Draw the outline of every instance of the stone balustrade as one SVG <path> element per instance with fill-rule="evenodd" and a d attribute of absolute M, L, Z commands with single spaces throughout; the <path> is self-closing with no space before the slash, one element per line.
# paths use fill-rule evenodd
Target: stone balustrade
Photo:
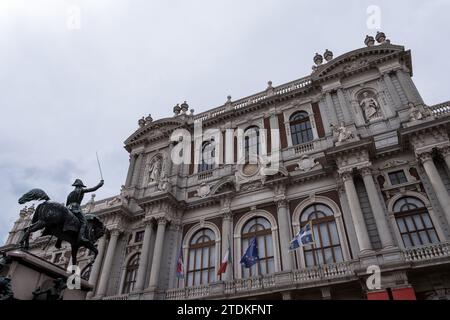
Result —
<path fill-rule="evenodd" d="M 321 281 L 328 282 L 352 276 L 354 276 L 354 265 L 355 261 L 348 261 L 340 263 L 297 270 L 290 272 L 285 272 L 240 279 L 236 279 L 231 281 L 178 289 L 171 289 L 166 292 L 166 299 L 171 300 L 196 299 L 203 298 L 208 298 L 214 295 L 221 296 L 227 295 L 232 297 L 252 292 L 275 288 L 280 285 L 290 285 L 301 286 L 308 283 Z"/>
<path fill-rule="evenodd" d="M 285 84 L 277 87 L 272 88 L 273 90 L 269 92 L 267 90 L 248 97 L 243 98 L 233 102 L 231 102 L 232 110 L 238 110 L 245 107 L 250 105 L 255 104 L 271 96 L 276 95 L 281 95 L 286 94 L 291 92 L 308 86 L 312 83 L 309 76 Z M 213 118 L 222 114 L 227 111 L 227 104 L 213 109 L 207 112 L 198 114 L 194 118 L 194 122 L 204 121 L 208 119 Z"/>
<path fill-rule="evenodd" d="M 435 116 L 440 117 L 438 116 L 443 116 L 449 113 L 450 113 L 450 101 L 449 101 L 436 105 L 430 107 L 430 108 Z"/>
<path fill-rule="evenodd" d="M 314 151 L 314 144 L 313 142 L 310 142 L 306 143 L 294 146 L 292 150 L 293 150 L 295 154 L 302 154 Z"/>
<path fill-rule="evenodd" d="M 129 295 L 127 294 L 120 294 L 122 295 L 117 295 L 113 296 L 103 297 L 102 300 L 128 300 Z"/>
<path fill-rule="evenodd" d="M 426 261 L 438 258 L 446 257 L 450 257 L 450 242 L 445 242 L 441 243 L 433 244 L 421 246 L 419 247 L 409 248 L 403 251 L 405 261 L 410 262 L 415 262 Z"/>

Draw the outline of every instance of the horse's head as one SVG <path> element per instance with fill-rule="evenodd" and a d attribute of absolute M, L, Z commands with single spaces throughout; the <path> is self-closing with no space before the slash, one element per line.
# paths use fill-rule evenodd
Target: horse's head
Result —
<path fill-rule="evenodd" d="M 96 216 L 95 215 L 87 214 L 86 217 L 87 222 L 90 230 L 92 230 L 91 235 L 93 242 L 95 242 L 105 234 L 106 229 L 104 225 L 100 219 Z"/>

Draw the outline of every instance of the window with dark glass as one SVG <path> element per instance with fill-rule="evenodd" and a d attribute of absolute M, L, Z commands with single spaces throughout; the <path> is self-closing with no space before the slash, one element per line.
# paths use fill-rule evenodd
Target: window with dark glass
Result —
<path fill-rule="evenodd" d="M 313 134 L 310 120 L 307 112 L 302 111 L 294 114 L 290 117 L 290 128 L 292 140 L 292 144 L 295 145 L 302 144 L 313 140 Z"/>
<path fill-rule="evenodd" d="M 190 241 L 187 266 L 187 286 L 194 286 L 209 283 L 215 281 L 216 277 L 215 268 L 215 237 L 214 232 L 210 229 L 202 229 L 194 234 Z"/>
<path fill-rule="evenodd" d="M 144 231 L 139 231 L 135 233 L 135 243 L 138 243 L 143 241 L 144 235 Z"/>
<path fill-rule="evenodd" d="M 140 257 L 140 253 L 137 253 L 130 259 L 126 267 L 124 283 L 123 289 L 122 293 L 127 294 L 125 293 L 130 293 L 134 288 L 136 280 Z"/>
<path fill-rule="evenodd" d="M 201 160 L 199 165 L 198 168 L 198 172 L 201 172 L 211 170 L 214 168 L 215 159 L 215 149 L 213 144 L 209 142 L 204 142 L 202 146 Z"/>
<path fill-rule="evenodd" d="M 247 222 L 242 229 L 241 255 L 242 257 L 249 246 L 252 239 L 256 236 L 258 251 L 259 261 L 250 268 L 246 268 L 242 267 L 242 274 L 244 278 L 259 275 L 270 274 L 275 272 L 273 240 L 272 235 L 271 225 L 269 221 L 262 217 L 255 217 Z"/>
<path fill-rule="evenodd" d="M 255 126 L 246 129 L 244 133 L 244 140 L 245 158 L 245 162 L 248 163 L 257 163 L 257 158 L 260 152 L 259 146 L 260 142 L 260 135 L 259 128 Z"/>
<path fill-rule="evenodd" d="M 417 198 L 413 197 L 405 197 L 398 200 L 394 205 L 394 212 L 397 224 L 405 247 L 411 247 L 429 244 L 439 242 L 439 239 L 425 204 Z"/>
<path fill-rule="evenodd" d="M 392 172 L 388 174 L 389 176 L 390 181 L 392 185 L 396 185 L 405 183 L 408 181 L 404 171 L 403 170 L 399 170 L 399 171 Z"/>
<path fill-rule="evenodd" d="M 331 208 L 323 204 L 313 204 L 304 210 L 301 215 L 300 222 L 302 227 L 310 221 L 312 222 L 313 230 L 314 244 L 308 245 L 304 247 L 304 251 L 305 263 L 307 267 L 335 263 L 343 261 L 343 255 L 337 228 L 333 212 Z"/>

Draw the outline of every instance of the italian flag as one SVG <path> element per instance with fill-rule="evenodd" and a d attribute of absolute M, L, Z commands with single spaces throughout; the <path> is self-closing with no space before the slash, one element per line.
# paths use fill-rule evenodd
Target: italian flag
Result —
<path fill-rule="evenodd" d="M 227 265 L 230 263 L 231 263 L 231 253 L 230 248 L 229 246 L 222 260 L 221 264 L 217 273 L 218 276 L 222 275 L 221 274 L 226 272 Z"/>

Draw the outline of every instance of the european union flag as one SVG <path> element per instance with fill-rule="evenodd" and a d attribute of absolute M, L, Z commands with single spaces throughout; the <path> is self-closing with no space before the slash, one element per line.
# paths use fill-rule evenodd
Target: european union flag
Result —
<path fill-rule="evenodd" d="M 255 264 L 257 263 L 259 259 L 258 253 L 258 249 L 256 237 L 257 236 L 253 237 L 245 253 L 242 257 L 240 261 L 240 263 L 244 265 L 245 268 L 250 268 Z"/>
<path fill-rule="evenodd" d="M 289 250 L 295 250 L 299 248 L 301 246 L 303 246 L 314 243 L 313 233 L 312 228 L 312 223 L 310 220 L 302 229 L 301 227 L 299 231 L 296 235 L 295 238 L 291 241 L 290 245 Z"/>

